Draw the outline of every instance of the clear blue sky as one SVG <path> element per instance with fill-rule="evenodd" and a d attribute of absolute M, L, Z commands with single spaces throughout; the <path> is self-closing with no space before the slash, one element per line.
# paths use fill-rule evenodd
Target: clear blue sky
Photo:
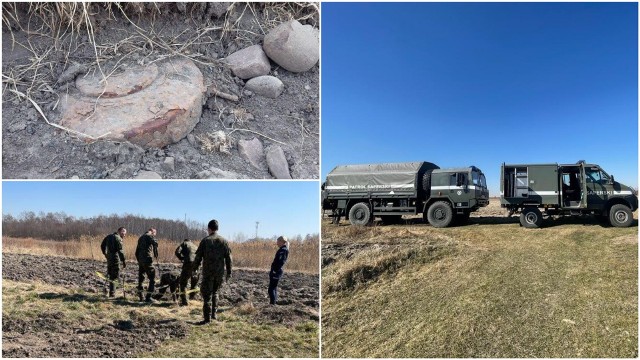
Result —
<path fill-rule="evenodd" d="M 151 182 L 127 181 L 66 181 L 62 182 L 20 181 L 2 181 L 2 213 L 16 216 L 25 211 L 62 212 L 78 217 L 89 217 L 101 214 L 131 214 L 177 220 L 183 220 L 186 213 L 188 219 L 205 223 L 214 218 L 220 222 L 220 233 L 229 238 L 240 232 L 252 238 L 255 233 L 255 222 L 260 220 L 259 237 L 278 235 L 294 236 L 319 233 L 319 185 L 316 181 L 297 182 L 235 181 L 231 182 L 173 181 Z"/>
<path fill-rule="evenodd" d="M 599 164 L 618 181 L 635 187 L 638 183 L 638 31 L 636 3 L 322 3 L 322 179 L 337 164 L 418 161 L 431 161 L 442 167 L 477 165 L 486 175 L 492 195 L 498 194 L 500 163 L 574 163 L 580 159 Z"/>

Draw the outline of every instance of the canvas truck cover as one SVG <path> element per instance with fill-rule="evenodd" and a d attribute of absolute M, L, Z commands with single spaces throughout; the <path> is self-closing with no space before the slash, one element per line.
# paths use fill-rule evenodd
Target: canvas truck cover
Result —
<path fill-rule="evenodd" d="M 325 188 L 329 192 L 375 192 L 379 191 L 390 192 L 388 191 L 416 192 L 419 188 L 422 176 L 425 171 L 432 169 L 439 169 L 437 165 L 427 162 L 406 162 L 402 163 L 363 164 L 359 165 L 341 165 L 334 168 L 327 176 Z"/>

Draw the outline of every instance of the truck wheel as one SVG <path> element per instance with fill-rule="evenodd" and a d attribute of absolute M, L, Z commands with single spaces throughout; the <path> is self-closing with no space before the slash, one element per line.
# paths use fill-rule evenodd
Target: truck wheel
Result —
<path fill-rule="evenodd" d="M 429 206 L 427 217 L 429 222 L 433 227 L 440 228 L 448 227 L 451 223 L 453 219 L 453 211 L 451 206 L 449 202 L 443 201 L 438 201 Z"/>
<path fill-rule="evenodd" d="M 386 216 L 381 216 L 382 223 L 386 225 L 399 224 L 402 218 L 402 216 L 400 215 L 384 215 Z"/>
<path fill-rule="evenodd" d="M 626 206 L 622 204 L 615 204 L 610 208 L 609 213 L 609 221 L 612 226 L 617 227 L 629 227 L 633 220 L 633 215 L 631 210 Z"/>
<path fill-rule="evenodd" d="M 370 208 L 366 203 L 362 202 L 356 204 L 350 209 L 349 214 L 349 221 L 354 225 L 358 225 L 362 226 L 370 224 L 372 219 Z"/>
<path fill-rule="evenodd" d="M 542 223 L 542 215 L 538 208 L 527 208 L 522 211 L 520 218 L 520 223 L 526 228 L 539 228 Z"/>

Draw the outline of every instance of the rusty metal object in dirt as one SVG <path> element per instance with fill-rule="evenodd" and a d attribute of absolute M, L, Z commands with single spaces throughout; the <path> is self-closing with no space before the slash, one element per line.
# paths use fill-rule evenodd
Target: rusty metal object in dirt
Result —
<path fill-rule="evenodd" d="M 180 58 L 172 58 L 145 66 L 133 66 L 124 67 L 119 72 L 106 77 L 98 73 L 78 77 L 75 82 L 75 87 L 67 94 L 62 94 L 60 125 L 93 137 L 119 141 L 127 141 L 145 147 L 163 147 L 181 140 L 194 129 L 201 115 L 203 98 L 206 91 L 202 74 L 191 60 Z"/>

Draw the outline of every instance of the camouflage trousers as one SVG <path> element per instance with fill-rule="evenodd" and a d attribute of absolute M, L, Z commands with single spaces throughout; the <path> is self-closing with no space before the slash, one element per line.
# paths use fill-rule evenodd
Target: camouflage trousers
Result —
<path fill-rule="evenodd" d="M 139 263 L 138 276 L 138 292 L 140 299 L 142 299 L 143 291 L 143 283 L 146 275 L 149 280 L 149 285 L 147 291 L 146 298 L 149 299 L 154 291 L 155 289 L 155 269 L 152 263 L 145 264 L 143 263 Z"/>
<path fill-rule="evenodd" d="M 190 289 L 195 289 L 197 285 L 199 275 L 193 271 L 193 263 L 189 262 L 185 262 L 183 265 L 180 277 L 180 293 L 181 293 L 180 297 L 183 304 L 187 304 L 187 299 L 186 292 L 187 286 L 190 280 L 191 284 Z M 189 299 L 194 299 L 195 295 L 195 291 L 189 294 Z"/>
<path fill-rule="evenodd" d="M 215 314 L 217 307 L 218 296 L 217 294 L 223 283 L 223 276 L 208 276 L 204 275 L 202 280 L 201 289 L 201 294 L 203 298 L 203 313 L 205 320 L 211 317 L 212 314 L 215 319 Z"/>
<path fill-rule="evenodd" d="M 120 266 L 119 262 L 108 262 L 107 267 L 107 277 L 109 281 L 109 296 L 111 297 L 115 295 L 116 286 L 116 282 L 119 278 L 120 274 Z"/>

